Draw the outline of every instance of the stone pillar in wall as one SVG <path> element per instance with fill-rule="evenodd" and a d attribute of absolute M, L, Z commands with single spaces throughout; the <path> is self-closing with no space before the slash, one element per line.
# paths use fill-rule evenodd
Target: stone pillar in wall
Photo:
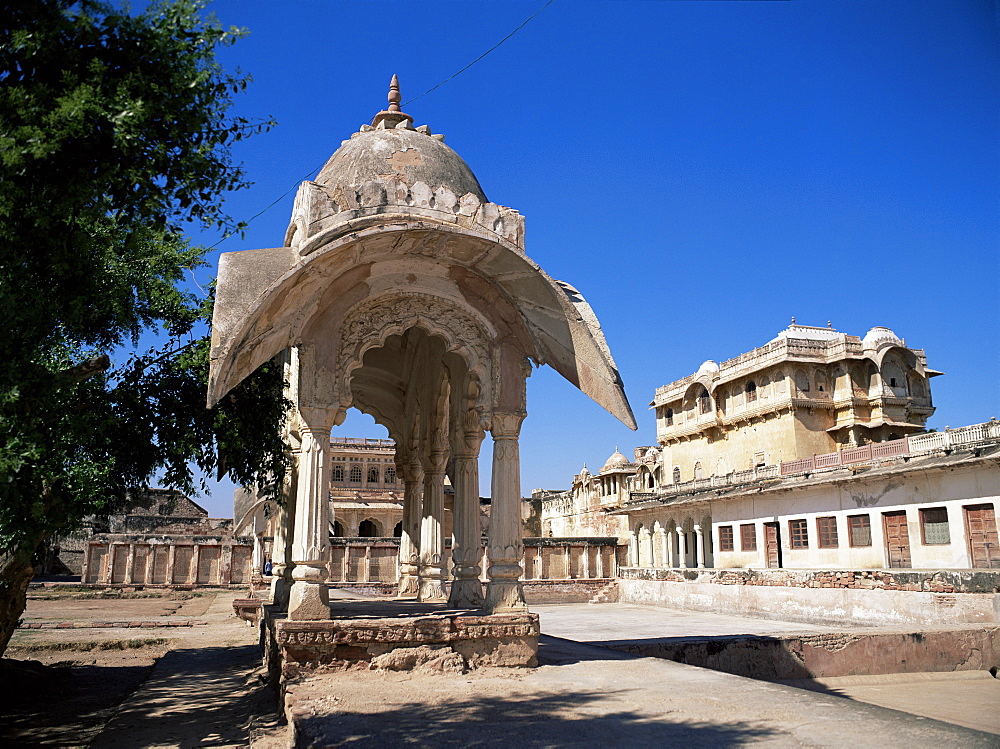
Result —
<path fill-rule="evenodd" d="M 288 616 L 289 620 L 320 620 L 329 618 L 329 601 L 326 585 L 329 550 L 330 508 L 329 498 L 330 476 L 330 431 L 337 415 L 335 409 L 299 408 L 302 419 L 300 455 L 295 507 L 294 537 L 292 547 L 292 584 L 289 595 Z"/>
<path fill-rule="evenodd" d="M 668 569 L 677 567 L 675 556 L 675 539 L 676 529 L 674 525 L 669 525 L 665 534 L 665 543 L 664 564 Z"/>
<path fill-rule="evenodd" d="M 687 569 L 687 535 L 683 528 L 678 528 L 677 532 L 678 536 L 678 567 L 682 569 Z"/>
<path fill-rule="evenodd" d="M 488 541 L 489 568 L 486 595 L 486 608 L 493 613 L 527 611 L 520 579 L 523 545 L 521 537 L 520 474 L 518 437 L 521 424 L 526 414 L 522 412 L 493 412 L 491 432 L 494 441 L 492 473 L 492 494 Z"/>
<path fill-rule="evenodd" d="M 705 549 L 703 531 L 701 525 L 695 525 L 694 528 L 696 536 L 696 559 L 698 568 L 705 568 Z"/>
<path fill-rule="evenodd" d="M 129 543 L 126 559 L 126 566 L 123 583 L 127 585 L 130 585 L 134 583 L 134 572 L 136 551 L 136 547 L 135 543 Z"/>
<path fill-rule="evenodd" d="M 418 459 L 413 458 L 400 464 L 399 469 L 404 481 L 404 491 L 403 512 L 399 562 L 400 576 L 398 591 L 398 597 L 416 597 L 419 591 L 420 524 L 422 515 L 422 497 L 423 471 Z"/>
<path fill-rule="evenodd" d="M 476 411 L 470 410 L 465 415 L 460 433 L 453 441 L 454 456 L 455 492 L 453 508 L 453 546 L 452 550 L 453 576 L 448 602 L 450 608 L 481 608 L 484 603 L 483 589 L 480 577 L 481 536 L 479 514 L 479 481 L 478 460 L 480 445 L 485 435 L 480 426 L 480 417 Z"/>
<path fill-rule="evenodd" d="M 176 546 L 174 543 L 170 543 L 168 547 L 168 557 L 165 583 L 169 585 L 174 584 L 176 569 Z"/>

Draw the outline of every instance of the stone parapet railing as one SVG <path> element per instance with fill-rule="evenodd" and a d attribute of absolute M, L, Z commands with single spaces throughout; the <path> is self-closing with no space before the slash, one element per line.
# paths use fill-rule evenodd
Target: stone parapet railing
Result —
<path fill-rule="evenodd" d="M 88 542 L 84 557 L 81 579 L 83 583 L 101 585 L 180 586 L 184 587 L 242 585 L 250 583 L 253 546 L 238 539 L 213 536 L 136 536 L 129 534 L 106 534 L 94 538 Z"/>
<path fill-rule="evenodd" d="M 619 544 L 617 537 L 601 537 L 543 538 L 524 538 L 523 581 L 613 578 L 618 570 Z M 396 583 L 399 577 L 398 566 L 399 538 L 351 538 L 339 537 L 331 539 L 330 558 L 328 566 L 330 583 Z M 485 545 L 481 550 L 482 580 L 486 580 L 485 571 L 488 566 Z M 451 569 L 451 544 L 446 544 L 444 551 L 446 571 Z"/>

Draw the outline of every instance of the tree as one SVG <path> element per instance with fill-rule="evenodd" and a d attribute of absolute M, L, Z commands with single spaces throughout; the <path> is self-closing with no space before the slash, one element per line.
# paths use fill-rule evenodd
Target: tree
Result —
<path fill-rule="evenodd" d="M 243 31 L 223 28 L 190 0 L 164 0 L 136 17 L 112 5 L 91 0 L 20 0 L 0 3 L 6 22 L 0 30 L 0 367 L 0 655 L 4 651 L 25 605 L 25 594 L 41 544 L 53 534 L 71 531 L 87 515 L 118 511 L 159 472 L 165 484 L 191 493 L 196 487 L 191 462 L 204 471 L 228 471 L 234 480 L 272 494 L 287 465 L 279 432 L 284 411 L 279 368 L 267 364 L 212 411 L 204 408 L 209 343 L 203 332 L 212 308 L 180 286 L 186 271 L 204 264 L 205 249 L 187 245 L 181 230 L 190 224 L 238 231 L 221 207 L 218 195 L 248 185 L 243 169 L 233 163 L 227 146 L 274 124 L 227 117 L 233 96 L 246 88 L 248 77 L 223 71 L 215 59 L 215 50 L 236 40 Z M 157 345 L 145 351 L 139 343 L 155 332 Z"/>

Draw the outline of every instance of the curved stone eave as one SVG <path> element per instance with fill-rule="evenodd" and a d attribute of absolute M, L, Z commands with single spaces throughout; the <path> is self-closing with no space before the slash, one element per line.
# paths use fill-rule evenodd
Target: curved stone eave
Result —
<path fill-rule="evenodd" d="M 435 222 L 423 218 L 344 234 L 294 263 L 270 280 L 257 280 L 258 293 L 249 288 L 247 278 L 237 278 L 237 270 L 227 275 L 225 268 L 239 266 L 242 253 L 226 253 L 220 263 L 219 298 L 231 298 L 225 318 L 218 314 L 214 317 L 208 398 L 210 407 L 259 366 L 292 343 L 304 316 L 302 310 L 278 307 L 264 337 L 252 342 L 247 339 L 256 322 L 309 272 L 364 241 L 366 237 L 394 232 L 425 231 L 469 237 L 489 245 L 489 249 L 471 259 L 434 255 L 436 261 L 453 262 L 454 267 L 463 268 L 502 288 L 522 317 L 538 351 L 538 364 L 548 364 L 632 430 L 637 426 L 621 380 L 595 315 L 586 301 L 573 287 L 554 280 L 514 244 L 494 234 L 473 228 Z M 290 260 L 291 248 L 251 251 L 262 254 L 247 259 L 264 266 Z M 331 279 L 319 271 L 311 281 L 319 289 L 325 280 L 327 286 Z M 542 290 L 543 299 L 531 299 L 529 294 Z M 443 251 L 455 249 L 444 242 Z"/>

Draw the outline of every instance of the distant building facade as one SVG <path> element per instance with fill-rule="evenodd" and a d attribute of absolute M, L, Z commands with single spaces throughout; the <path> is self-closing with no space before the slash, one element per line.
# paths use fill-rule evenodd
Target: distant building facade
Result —
<path fill-rule="evenodd" d="M 637 447 L 631 460 L 617 450 L 595 476 L 586 469 L 574 477 L 571 490 L 543 497 L 541 512 L 543 535 L 617 535 L 630 544 L 629 564 L 636 567 L 681 569 L 688 568 L 1000 568 L 995 507 L 1000 498 L 1000 422 L 993 421 L 941 433 L 923 433 L 927 418 L 933 413 L 929 379 L 941 373 L 928 367 L 924 351 L 910 348 L 888 328 L 874 328 L 862 338 L 794 323 L 766 345 L 718 365 L 706 361 L 697 372 L 657 390 L 654 399 L 658 445 Z"/>
<path fill-rule="evenodd" d="M 388 537 L 401 535 L 403 484 L 395 466 L 395 442 L 389 439 L 342 438 L 331 440 L 331 478 L 330 499 L 333 511 L 331 515 L 334 519 L 332 533 L 334 537 Z"/>
<path fill-rule="evenodd" d="M 640 472 L 639 479 L 649 488 L 764 466 L 813 454 L 829 453 L 843 448 L 896 439 L 922 432 L 933 409 L 929 379 L 941 373 L 927 366 L 924 350 L 910 348 L 889 328 L 874 327 L 862 339 L 827 328 L 799 325 L 793 324 L 763 346 L 719 364 L 707 360 L 695 373 L 657 389 L 651 406 L 655 408 L 659 461 Z"/>

